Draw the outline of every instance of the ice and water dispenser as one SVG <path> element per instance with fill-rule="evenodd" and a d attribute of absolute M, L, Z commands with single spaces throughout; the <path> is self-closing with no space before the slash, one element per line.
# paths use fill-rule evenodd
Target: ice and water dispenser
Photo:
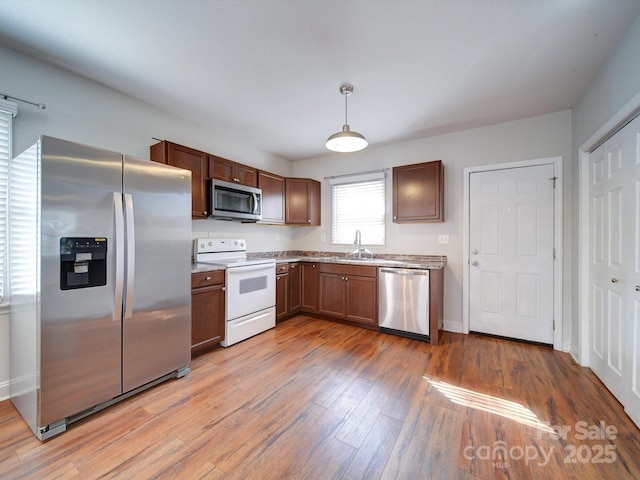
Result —
<path fill-rule="evenodd" d="M 60 290 L 67 290 L 106 285 L 107 270 L 106 266 L 107 250 L 107 238 L 62 237 L 60 241 Z"/>

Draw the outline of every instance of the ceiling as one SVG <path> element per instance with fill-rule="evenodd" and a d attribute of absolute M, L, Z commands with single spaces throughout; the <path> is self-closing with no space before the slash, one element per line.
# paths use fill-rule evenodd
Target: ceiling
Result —
<path fill-rule="evenodd" d="M 383 145 L 572 108 L 640 11 L 640 0 L 416 0 L 412 1 L 300 0 L 164 0 L 20 1 L 4 0 L 0 2 L 0 43 L 27 53 L 179 115 L 192 119 L 218 133 L 293 161 L 325 155 L 324 142 L 329 135 L 341 130 L 344 120 L 344 98 L 338 91 L 342 82 L 353 83 L 355 92 L 348 98 L 350 128 L 365 135 L 371 145 Z"/>

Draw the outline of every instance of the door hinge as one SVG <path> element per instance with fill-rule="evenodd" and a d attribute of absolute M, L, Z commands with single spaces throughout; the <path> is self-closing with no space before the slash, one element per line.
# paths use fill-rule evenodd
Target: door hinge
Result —
<path fill-rule="evenodd" d="M 548 179 L 553 181 L 553 187 L 555 190 L 556 186 L 556 181 L 558 177 L 554 176 L 552 177 L 551 177 Z"/>
<path fill-rule="evenodd" d="M 555 332 L 555 319 L 552 320 L 553 329 Z"/>
<path fill-rule="evenodd" d="M 553 252 L 553 258 L 555 261 L 556 257 L 556 250 L 554 247 Z"/>

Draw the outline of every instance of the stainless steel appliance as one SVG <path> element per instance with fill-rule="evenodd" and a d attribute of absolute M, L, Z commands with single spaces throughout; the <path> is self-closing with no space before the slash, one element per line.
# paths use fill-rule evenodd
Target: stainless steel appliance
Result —
<path fill-rule="evenodd" d="M 233 220 L 245 222 L 255 222 L 262 219 L 261 206 L 262 208 L 262 191 L 261 189 L 215 179 L 209 179 L 209 186 L 211 209 L 211 217 L 223 220 Z"/>
<path fill-rule="evenodd" d="M 227 347 L 274 327 L 276 323 L 275 306 L 275 260 L 264 258 L 247 258 L 246 251 L 246 241 L 242 239 L 218 239 L 204 238 L 195 240 L 194 246 L 195 252 L 194 256 L 197 262 L 211 263 L 225 266 L 226 292 L 225 308 L 226 316 L 225 340 L 220 345 Z"/>
<path fill-rule="evenodd" d="M 379 321 L 380 331 L 421 340 L 429 340 L 429 270 L 379 267 Z"/>
<path fill-rule="evenodd" d="M 184 376 L 189 370 L 190 346 L 191 172 L 112 152 L 42 136 L 38 142 L 10 163 L 10 225 L 11 399 L 37 437 L 43 440 L 65 431 L 68 424 L 168 378 Z"/>

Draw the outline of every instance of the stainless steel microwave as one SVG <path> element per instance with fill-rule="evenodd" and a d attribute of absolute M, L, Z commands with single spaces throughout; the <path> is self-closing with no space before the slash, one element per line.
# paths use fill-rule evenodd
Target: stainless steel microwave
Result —
<path fill-rule="evenodd" d="M 216 219 L 229 220 L 233 220 L 245 222 L 255 222 L 262 219 L 262 189 L 214 179 L 209 179 L 210 184 L 209 186 L 211 209 L 210 217 Z"/>

